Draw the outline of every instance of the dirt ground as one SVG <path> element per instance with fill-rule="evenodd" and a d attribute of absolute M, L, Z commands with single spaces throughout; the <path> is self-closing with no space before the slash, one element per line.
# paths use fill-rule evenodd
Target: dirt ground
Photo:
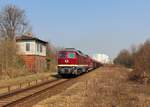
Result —
<path fill-rule="evenodd" d="M 130 70 L 121 67 L 115 66 L 106 66 L 98 69 L 90 73 L 82 78 L 76 83 L 63 92 L 44 100 L 36 104 L 34 107 L 149 107 L 150 105 L 150 85 L 146 86 L 138 83 L 133 82 L 128 80 L 128 75 L 130 71 Z"/>

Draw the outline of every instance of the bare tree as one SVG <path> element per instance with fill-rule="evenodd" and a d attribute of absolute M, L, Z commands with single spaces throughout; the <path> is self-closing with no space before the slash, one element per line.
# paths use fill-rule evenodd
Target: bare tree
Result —
<path fill-rule="evenodd" d="M 26 19 L 25 12 L 25 11 L 14 5 L 9 5 L 11 4 L 7 5 L 0 11 L 0 68 L 1 72 L 4 72 L 8 74 L 8 75 L 12 74 L 12 72 L 15 68 L 16 70 L 21 66 L 18 62 L 20 59 L 18 55 L 17 54 L 17 50 L 18 50 L 16 45 L 15 38 L 16 35 L 21 35 L 27 31 L 29 27 L 29 25 Z"/>
<path fill-rule="evenodd" d="M 4 38 L 8 38 L 12 40 L 13 40 L 16 34 L 21 34 L 25 32 L 26 32 L 26 31 L 29 27 L 29 25 L 26 19 L 25 12 L 25 11 L 14 5 L 8 4 L 10 5 L 7 5 L 1 10 L 0 15 L 0 30 L 1 36 L 6 37 Z"/>

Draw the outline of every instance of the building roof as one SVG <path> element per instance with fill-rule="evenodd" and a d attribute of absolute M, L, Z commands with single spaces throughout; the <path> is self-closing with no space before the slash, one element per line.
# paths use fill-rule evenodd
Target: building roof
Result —
<path fill-rule="evenodd" d="M 40 42 L 44 44 L 47 44 L 48 42 L 42 40 L 36 37 L 31 36 L 27 35 L 21 35 L 23 36 L 18 36 L 16 37 L 16 41 L 21 41 L 34 40 Z"/>

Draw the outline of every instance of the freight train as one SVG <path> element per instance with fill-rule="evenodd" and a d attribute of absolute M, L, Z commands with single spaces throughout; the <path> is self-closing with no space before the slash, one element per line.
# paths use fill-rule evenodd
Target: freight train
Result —
<path fill-rule="evenodd" d="M 85 54 L 84 54 L 79 50 L 77 50 L 73 48 L 66 48 L 64 49 L 60 51 L 59 50 L 57 54 L 58 62 L 58 74 L 62 76 L 71 75 L 76 76 L 81 75 L 81 74 L 89 71 L 93 69 L 95 69 L 103 65 L 102 64 L 102 63 L 97 61 L 93 59 L 89 56 Z"/>

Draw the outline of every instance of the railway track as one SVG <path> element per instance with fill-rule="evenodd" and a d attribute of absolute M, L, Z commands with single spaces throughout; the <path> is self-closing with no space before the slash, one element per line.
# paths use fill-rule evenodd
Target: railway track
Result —
<path fill-rule="evenodd" d="M 29 88 L 18 91 L 11 93 L 10 93 L 3 95 L 0 96 L 0 107 L 30 107 L 40 101 L 49 97 L 57 94 L 64 91 L 65 90 L 70 86 L 76 82 L 85 75 L 87 75 L 91 72 L 87 72 L 89 73 L 86 73 L 78 77 L 69 79 L 58 79 L 49 81 L 39 84 L 35 86 L 29 87 Z"/>
<path fill-rule="evenodd" d="M 35 86 L 31 87 L 25 89 L 10 93 L 3 95 L 0 96 L 0 107 L 11 107 L 17 105 L 17 103 L 23 102 L 23 101 L 27 100 L 27 99 L 35 96 L 47 90 L 51 89 L 51 88 L 63 83 L 69 80 L 67 79 L 57 79 L 55 80 L 49 81 L 39 84 Z"/>

